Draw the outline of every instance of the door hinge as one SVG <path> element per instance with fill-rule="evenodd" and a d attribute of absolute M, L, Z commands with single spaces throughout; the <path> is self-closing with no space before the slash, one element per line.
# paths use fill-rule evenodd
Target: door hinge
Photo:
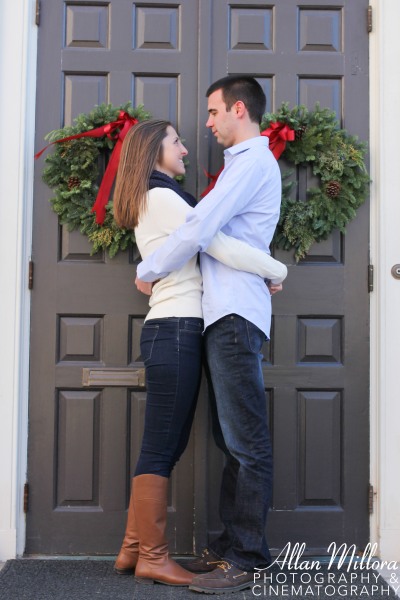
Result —
<path fill-rule="evenodd" d="M 35 20 L 35 24 L 39 27 L 40 26 L 41 8 L 41 2 L 40 0 L 36 0 Z"/>
<path fill-rule="evenodd" d="M 29 507 L 29 484 L 26 482 L 24 485 L 24 491 L 23 504 L 23 508 L 24 514 L 27 514 Z"/>
<path fill-rule="evenodd" d="M 368 489 L 368 511 L 370 515 L 373 513 L 374 507 L 374 494 L 375 496 L 374 488 L 372 484 L 369 484 Z"/>
<path fill-rule="evenodd" d="M 373 28 L 373 22 L 372 7 L 370 4 L 367 9 L 367 33 L 371 33 Z"/>
<path fill-rule="evenodd" d="M 34 264 L 32 260 L 29 261 L 28 274 L 28 289 L 31 290 L 33 289 L 33 284 L 34 268 Z"/>
<path fill-rule="evenodd" d="M 368 292 L 373 292 L 374 288 L 374 267 L 371 263 L 369 266 L 368 264 Z"/>

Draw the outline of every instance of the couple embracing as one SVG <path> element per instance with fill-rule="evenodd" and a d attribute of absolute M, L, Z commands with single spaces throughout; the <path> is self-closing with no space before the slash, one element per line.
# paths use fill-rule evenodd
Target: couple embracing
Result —
<path fill-rule="evenodd" d="M 184 158 L 188 153 L 171 123 L 158 120 L 143 121 L 129 131 L 124 141 L 114 196 L 114 214 L 118 225 L 135 230 L 137 244 L 143 260 L 138 266 L 136 284 L 139 290 L 150 295 L 150 309 L 144 324 L 141 339 L 141 351 L 146 370 L 147 401 L 142 447 L 133 477 L 125 538 L 115 564 L 116 573 L 123 574 L 134 572 L 137 582 L 187 586 L 194 591 L 213 594 L 241 590 L 252 586 L 254 569 L 267 567 L 271 559 L 265 535 L 266 518 L 272 495 L 272 450 L 267 420 L 261 349 L 270 332 L 271 316 L 271 295 L 280 289 L 288 270 L 269 255 L 269 248 L 279 217 L 281 194 L 281 178 L 278 165 L 268 147 L 268 139 L 260 135 L 259 126 L 266 107 L 265 94 L 256 80 L 248 76 L 230 76 L 217 81 L 208 90 L 208 119 L 206 125 L 225 148 L 225 165 L 213 190 L 198 204 L 173 178 L 185 173 Z M 186 448 L 195 411 L 204 354 L 205 353 L 214 440 L 226 457 L 221 486 L 219 510 L 224 532 L 195 559 L 176 562 L 169 556 L 166 535 L 168 481 L 173 468 Z"/>

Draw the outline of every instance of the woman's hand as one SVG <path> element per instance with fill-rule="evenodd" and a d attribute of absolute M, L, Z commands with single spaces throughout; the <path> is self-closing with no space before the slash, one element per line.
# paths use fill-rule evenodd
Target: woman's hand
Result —
<path fill-rule="evenodd" d="M 272 284 L 271 281 L 268 285 L 269 290 L 271 295 L 275 294 L 277 292 L 282 291 L 283 287 L 282 284 Z"/>
<path fill-rule="evenodd" d="M 135 283 L 136 286 L 139 291 L 146 295 L 151 296 L 152 292 L 153 282 L 145 282 L 141 280 L 136 276 Z"/>

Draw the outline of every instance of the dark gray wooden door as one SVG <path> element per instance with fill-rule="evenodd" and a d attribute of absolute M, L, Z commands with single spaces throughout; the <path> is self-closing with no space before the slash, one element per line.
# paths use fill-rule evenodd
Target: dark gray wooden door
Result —
<path fill-rule="evenodd" d="M 316 101 L 335 110 L 343 125 L 366 140 L 368 136 L 368 43 L 365 21 L 367 0 L 310 0 L 305 7 L 294 0 L 266 4 L 262 1 L 214 0 L 149 1 L 113 0 L 109 3 L 42 0 L 42 18 L 39 34 L 37 148 L 41 147 L 44 134 L 104 101 L 143 103 L 154 116 L 170 118 L 179 128 L 190 150 L 187 188 L 196 194 L 206 186 L 202 165 L 215 172 L 221 164 L 221 151 L 205 132 L 206 106 L 204 92 L 211 81 L 228 73 L 253 73 L 264 86 L 272 111 L 284 101 L 313 107 Z M 101 254 L 91 257 L 85 238 L 60 228 L 48 204 L 50 193 L 40 181 L 42 164 L 38 164 L 35 188 L 34 252 L 35 278 L 32 299 L 32 333 L 29 455 L 30 508 L 28 514 L 27 553 L 114 553 L 118 549 L 124 525 L 131 473 L 139 448 L 145 398 L 139 343 L 140 329 L 146 310 L 146 299 L 136 292 L 133 284 L 137 251 L 122 254 L 111 260 Z M 268 536 L 271 546 L 278 549 L 289 541 L 305 541 L 310 550 L 322 551 L 332 540 L 363 544 L 368 540 L 367 490 L 368 476 L 368 299 L 366 278 L 368 259 L 368 207 L 364 205 L 344 238 L 335 232 L 328 241 L 312 248 L 306 260 L 295 266 L 292 253 L 276 252 L 276 256 L 291 266 L 284 292 L 274 299 L 273 341 L 265 347 L 265 385 L 274 445 L 275 465 L 274 506 L 269 519 Z M 217 492 L 222 460 L 209 435 L 206 394 L 203 388 L 191 443 L 173 478 L 170 489 L 170 538 L 172 551 L 193 552 L 219 531 Z M 301 176 L 301 185 L 307 186 L 305 174 Z"/>
<path fill-rule="evenodd" d="M 272 343 L 265 347 L 264 375 L 273 441 L 275 469 L 273 506 L 268 523 L 268 540 L 273 549 L 280 548 L 289 541 L 305 542 L 310 551 L 323 552 L 331 541 L 355 543 L 362 546 L 368 541 L 367 497 L 369 464 L 368 388 L 368 299 L 367 278 L 369 223 L 366 203 L 344 237 L 336 232 L 325 242 L 312 247 L 307 258 L 296 265 L 291 253 L 275 251 L 275 257 L 291 265 L 283 293 L 274 297 Z M 250 72 L 256 76 L 266 91 L 270 110 L 274 110 L 284 101 L 305 105 L 312 109 L 317 101 L 335 111 L 342 126 L 363 139 L 368 140 L 368 38 L 366 30 L 367 0 L 300 3 L 294 0 L 271 3 L 255 0 L 248 6 L 239 0 L 220 0 L 212 4 L 213 38 L 205 61 L 210 60 L 213 79 L 228 73 Z M 211 532 L 219 531 L 214 479 L 210 479 L 208 491 Z M 299 185 L 305 195 L 308 173 L 299 173 Z M 212 160 L 216 166 L 220 161 L 220 151 L 215 143 L 212 148 Z M 210 457 L 209 467 L 218 473 L 218 452 Z M 224 40 L 226 51 L 222 52 L 220 40 Z"/>
<path fill-rule="evenodd" d="M 42 162 L 36 165 L 33 259 L 35 264 L 35 278 L 32 299 L 32 334 L 29 460 L 30 504 L 27 534 L 27 551 L 51 553 L 112 553 L 117 551 L 122 538 L 131 478 L 140 447 L 145 401 L 139 341 L 142 322 L 148 309 L 146 298 L 136 291 L 134 284 L 137 250 L 121 254 L 112 260 L 101 254 L 91 257 L 88 243 L 78 232 L 70 233 L 59 225 L 48 204 L 49 191 L 41 181 Z M 37 146 L 42 146 L 45 132 L 71 122 L 74 117 L 103 102 L 143 104 L 154 115 L 179 124 L 192 151 L 191 160 L 196 164 L 196 115 L 197 89 L 192 79 L 197 69 L 197 29 L 191 26 L 197 20 L 198 0 L 171 3 L 164 0 L 136 5 L 129 0 L 79 2 L 43 0 L 39 36 Z M 193 442 L 176 470 L 170 487 L 169 518 L 171 548 L 191 552 L 193 535 L 193 447 Z M 124 373 L 112 372 L 112 368 L 139 369 L 136 381 L 124 382 Z M 188 175 L 188 186 L 194 193 L 195 169 Z M 83 375 L 88 385 L 82 386 Z"/>

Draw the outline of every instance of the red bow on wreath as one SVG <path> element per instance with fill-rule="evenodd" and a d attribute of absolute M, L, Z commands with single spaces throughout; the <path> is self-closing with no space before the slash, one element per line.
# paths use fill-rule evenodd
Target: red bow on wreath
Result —
<path fill-rule="evenodd" d="M 270 124 L 269 128 L 262 131 L 261 135 L 269 138 L 269 148 L 276 159 L 278 160 L 285 149 L 287 141 L 294 141 L 295 137 L 295 131 L 286 124 L 281 122 L 275 122 Z M 206 175 L 211 181 L 205 190 L 202 192 L 201 197 L 205 197 L 214 187 L 221 172 L 223 169 L 222 167 L 219 172 L 215 175 L 210 174 L 204 169 Z"/>
<path fill-rule="evenodd" d="M 126 112 L 121 110 L 116 121 L 107 124 L 91 130 L 56 140 L 41 150 L 35 155 L 35 159 L 39 158 L 48 147 L 53 144 L 64 142 L 85 137 L 90 137 L 97 138 L 106 136 L 116 142 L 102 180 L 98 192 L 92 211 L 96 213 L 96 223 L 103 225 L 106 214 L 106 207 L 118 167 L 123 140 L 131 127 L 138 123 L 138 120 L 131 116 Z"/>
<path fill-rule="evenodd" d="M 261 132 L 261 135 L 269 138 L 269 147 L 275 158 L 278 160 L 285 149 L 287 141 L 294 141 L 295 137 L 295 131 L 286 124 L 281 122 L 272 122 L 269 128 Z"/>

